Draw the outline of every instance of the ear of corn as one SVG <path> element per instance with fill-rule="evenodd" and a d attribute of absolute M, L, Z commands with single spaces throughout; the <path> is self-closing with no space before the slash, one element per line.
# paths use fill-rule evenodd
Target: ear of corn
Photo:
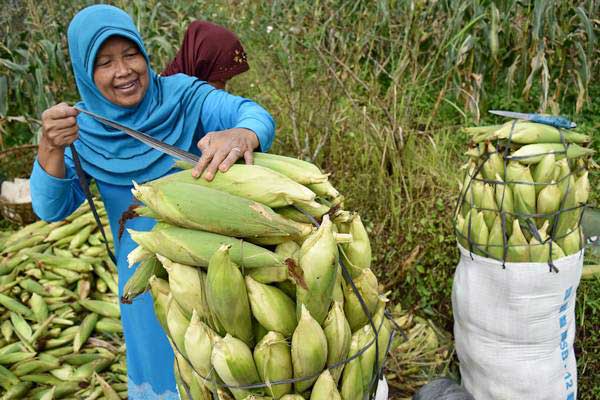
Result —
<path fill-rule="evenodd" d="M 367 323 L 368 318 L 351 286 L 346 283 L 344 287 L 344 312 L 353 333 L 355 331 Z M 377 279 L 371 269 L 364 269 L 362 273 L 354 281 L 355 285 L 362 297 L 367 307 L 370 314 L 373 314 L 377 306 L 378 300 L 378 284 Z"/>
<path fill-rule="evenodd" d="M 333 232 L 333 225 L 327 216 L 325 216 L 322 223 L 317 231 L 310 235 L 304 242 L 300 250 L 299 261 L 307 287 L 297 286 L 296 296 L 298 317 L 300 316 L 301 306 L 305 305 L 315 320 L 320 324 L 325 318 L 331 302 L 336 278 L 336 261 L 338 253 L 337 245 Z"/>
<path fill-rule="evenodd" d="M 194 309 L 198 312 L 200 319 L 205 322 L 210 320 L 210 313 L 206 299 L 206 292 L 205 288 L 206 274 L 197 268 L 187 266 L 182 264 L 176 263 L 161 255 L 157 254 L 156 256 L 168 273 L 170 290 L 172 295 L 184 313 L 187 318 L 191 318 Z"/>
<path fill-rule="evenodd" d="M 329 371 L 330 370 L 325 370 L 318 378 L 314 385 L 311 393 L 310 400 L 343 400 L 339 392 L 338 393 L 337 385 Z"/>
<path fill-rule="evenodd" d="M 359 356 L 361 366 L 361 370 L 363 386 L 363 392 L 368 393 L 370 388 L 372 377 L 373 379 L 374 366 L 377 355 L 375 340 L 375 335 L 371 326 L 370 325 L 366 325 L 353 334 L 359 337 L 359 347 L 363 348 L 367 347 L 367 350 Z"/>
<path fill-rule="evenodd" d="M 498 215 L 496 217 L 488 238 L 488 242 L 487 251 L 490 257 L 497 259 L 503 259 L 504 254 L 504 250 L 505 240 L 504 231 L 502 225 L 501 217 Z"/>
<path fill-rule="evenodd" d="M 135 197 L 159 215 L 166 221 L 185 227 L 196 229 L 237 237 L 281 236 L 286 237 L 307 235 L 312 229 L 310 225 L 298 223 L 283 218 L 277 214 L 269 207 L 240 197 L 206 187 L 190 184 L 166 181 L 160 184 L 136 186 L 132 191 Z"/>
<path fill-rule="evenodd" d="M 531 144 L 523 146 L 519 149 L 512 153 L 511 157 L 518 160 L 522 163 L 527 164 L 534 164 L 540 162 L 544 155 L 550 153 L 554 153 L 557 160 L 563 159 L 565 157 L 569 159 L 589 156 L 595 153 L 594 149 L 585 148 L 575 144 L 568 144 L 566 150 L 564 145 L 561 143 L 539 143 L 537 144 Z"/>
<path fill-rule="evenodd" d="M 543 242 L 538 241 L 533 235 L 530 241 L 530 262 L 548 262 L 550 255 L 550 243 L 546 240 L 548 240 L 548 235 L 547 230 L 549 226 L 549 222 L 545 221 L 542 226 L 538 231 L 539 235 Z"/>
<path fill-rule="evenodd" d="M 284 384 L 270 385 L 271 382 L 283 380 L 291 379 L 293 375 L 291 355 L 289 346 L 284 336 L 276 332 L 268 332 L 256 346 L 254 350 L 254 358 L 257 368 L 261 380 L 269 385 L 267 389 L 268 394 L 275 399 L 281 398 L 282 396 L 291 392 L 292 388 L 292 384 Z"/>
<path fill-rule="evenodd" d="M 558 240 L 558 243 L 565 254 L 566 255 L 570 255 L 579 252 L 582 247 L 583 242 L 583 238 L 581 228 L 576 225 L 574 225 L 570 231 L 563 238 Z"/>
<path fill-rule="evenodd" d="M 167 327 L 168 327 L 169 336 L 176 346 L 178 352 L 185 356 L 186 356 L 185 347 L 185 334 L 189 325 L 189 321 L 181 308 L 171 295 L 169 295 L 166 318 Z"/>
<path fill-rule="evenodd" d="M 513 220 L 513 226 L 512 233 L 508 240 L 507 262 L 525 262 L 529 261 L 530 257 L 529 252 L 529 244 L 523 234 L 518 219 Z"/>
<path fill-rule="evenodd" d="M 537 183 L 535 186 L 536 196 L 545 186 L 541 184 L 549 184 L 553 179 L 555 167 L 556 158 L 554 154 L 546 154 L 541 160 L 535 167 L 533 170 L 532 176 L 535 183 Z"/>
<path fill-rule="evenodd" d="M 226 332 L 242 340 L 249 345 L 253 345 L 253 336 L 250 307 L 245 283 L 243 277 L 237 266 L 229 257 L 229 246 L 223 245 L 212 257 L 209 264 L 207 276 L 207 301 L 217 320 L 224 330 L 218 333 L 223 334 Z"/>
<path fill-rule="evenodd" d="M 261 382 L 254 362 L 252 354 L 248 346 L 242 341 L 228 334 L 223 339 L 215 337 L 211 358 L 211 362 L 218 375 L 227 385 L 236 386 L 251 384 Z M 230 389 L 236 399 L 241 400 L 251 394 L 251 391 L 243 389 Z"/>
<path fill-rule="evenodd" d="M 514 198 L 512 189 L 508 183 L 497 183 L 495 190 L 495 195 L 497 206 L 500 211 L 504 212 L 505 218 L 508 224 L 512 225 L 513 214 L 515 210 L 514 207 Z M 496 181 L 503 182 L 503 180 L 500 175 L 496 175 Z"/>
<path fill-rule="evenodd" d="M 248 276 L 246 276 L 245 280 L 252 313 L 259 323 L 268 330 L 278 332 L 287 337 L 292 335 L 297 325 L 294 302 L 284 293 L 279 289 L 275 287 L 260 283 Z"/>
<path fill-rule="evenodd" d="M 552 249 L 552 260 L 557 260 L 561 258 L 565 257 L 565 254 L 561 247 L 556 242 L 552 242 L 551 245 Z"/>
<path fill-rule="evenodd" d="M 212 373 L 211 357 L 214 339 L 218 335 L 214 331 L 201 321 L 196 311 L 193 311 L 192 318 L 184 336 L 184 345 L 186 353 L 191 364 L 196 372 L 205 378 L 213 378 Z M 209 382 L 206 383 L 210 386 Z"/>
<path fill-rule="evenodd" d="M 271 169 L 280 173 L 303 185 L 307 185 L 317 183 L 322 183 L 327 181 L 327 175 L 323 174 L 314 164 L 308 162 L 293 158 L 267 153 L 254 153 L 254 164 L 262 166 Z"/>
<path fill-rule="evenodd" d="M 571 228 L 579 223 L 580 216 L 582 208 L 576 202 L 577 193 L 574 187 L 571 187 L 568 191 L 562 205 L 562 209 L 559 214 L 555 229 L 554 230 L 554 235 L 557 241 L 563 238 Z"/>
<path fill-rule="evenodd" d="M 327 341 L 328 354 L 327 355 L 327 366 L 329 367 L 343 360 L 347 355 L 349 350 L 352 335 L 350 326 L 345 317 L 342 304 L 334 301 L 328 314 L 324 322 L 323 328 Z M 343 367 L 343 365 L 331 370 L 332 378 L 336 385 L 340 378 Z"/>
<path fill-rule="evenodd" d="M 524 216 L 530 215 L 535 213 L 535 190 L 531 173 L 528 167 L 518 163 L 510 162 L 507 171 L 508 182 L 512 187 L 515 212 Z"/>
<path fill-rule="evenodd" d="M 281 400 L 305 400 L 303 396 L 296 394 L 287 394 L 289 395 L 284 395 L 284 396 L 279 399 Z"/>
<path fill-rule="evenodd" d="M 290 240 L 282 243 L 277 246 L 275 250 L 275 253 L 285 259 L 291 258 L 296 262 L 298 262 L 298 257 L 300 246 L 295 242 Z"/>
<path fill-rule="evenodd" d="M 348 230 L 344 229 L 341 230 L 342 233 L 350 233 L 352 236 L 352 240 L 350 243 L 342 245 L 343 252 L 340 255 L 348 268 L 352 277 L 356 277 L 364 268 L 370 268 L 372 255 L 368 234 L 360 218 L 359 214 L 354 214 L 353 218 L 348 227 Z"/>
<path fill-rule="evenodd" d="M 222 235 L 177 227 L 165 224 L 158 224 L 151 232 L 140 232 L 129 230 L 132 239 L 153 253 L 158 253 L 175 262 L 185 265 L 207 267 L 211 256 L 224 244 L 231 246 L 229 253 L 232 260 L 243 268 L 257 268 L 280 267 L 284 266 L 284 258 L 266 249 L 238 239 Z"/>
<path fill-rule="evenodd" d="M 589 181 L 588 175 L 588 171 L 584 171 L 584 172 L 581 176 L 577 178 L 574 185 L 575 189 L 575 200 L 576 204 L 586 204 L 588 200 L 591 191 L 591 187 Z"/>
<path fill-rule="evenodd" d="M 264 204 L 270 207 L 281 207 L 292 204 L 296 201 L 313 201 L 316 195 L 310 189 L 271 169 L 256 165 L 233 164 L 226 173 L 218 172 L 210 182 L 202 179 L 197 179 L 192 176 L 190 171 L 186 170 L 171 174 L 150 183 L 150 185 L 161 184 L 165 182 L 176 182 L 202 186 L 217 190 Z"/>
<path fill-rule="evenodd" d="M 537 202 L 537 214 L 545 214 L 538 218 L 538 225 L 543 224 L 543 221 L 547 221 L 552 222 L 554 219 L 556 213 L 560 207 L 561 195 L 560 190 L 553 180 L 549 185 L 545 187 L 539 192 Z"/>
<path fill-rule="evenodd" d="M 341 395 L 344 400 L 363 400 L 365 394 L 363 389 L 364 385 L 362 378 L 361 363 L 359 358 L 355 358 L 346 365 L 343 371 L 341 391 L 340 390 Z M 352 338 L 348 358 L 350 358 L 361 350 L 359 343 L 359 337 L 353 334 Z"/>
<path fill-rule="evenodd" d="M 165 331 L 168 332 L 167 317 L 168 304 L 168 300 L 170 293 L 170 289 L 168 284 L 165 280 L 152 276 L 149 280 L 150 288 L 152 295 L 155 313 L 160 324 Z"/>
<path fill-rule="evenodd" d="M 333 291 L 332 296 L 332 300 L 333 302 L 337 302 L 341 305 L 343 310 L 344 302 L 343 279 L 341 268 L 338 268 L 336 275 L 336 282 L 335 282 Z"/>
<path fill-rule="evenodd" d="M 476 210 L 472 210 L 465 220 L 463 230 L 463 235 L 466 241 L 470 241 L 471 246 L 467 246 L 467 248 L 472 250 L 475 254 L 485 256 L 485 253 L 488 240 L 489 234 L 482 212 L 477 212 Z"/>
<path fill-rule="evenodd" d="M 493 225 L 498 210 L 494 196 L 494 192 L 490 184 L 485 184 L 483 189 L 482 206 L 484 219 L 488 228 L 491 229 Z"/>
<path fill-rule="evenodd" d="M 306 307 L 302 304 L 301 309 L 301 315 L 296 329 L 292 337 L 291 350 L 294 378 L 301 378 L 310 376 L 319 372 L 325 367 L 327 360 L 327 356 L 328 350 L 326 337 L 320 325 L 311 315 Z M 311 387 L 317 378 L 299 381 L 294 384 L 296 392 L 301 393 L 305 391 Z"/>
<path fill-rule="evenodd" d="M 488 142 L 486 146 L 486 150 L 488 157 L 484 162 L 482 169 L 482 173 L 485 179 L 490 180 L 494 180 L 496 175 L 504 176 L 504 163 L 501 157 L 495 147 L 489 142 Z"/>
<path fill-rule="evenodd" d="M 466 128 L 465 131 L 471 135 L 474 142 L 481 142 L 487 140 L 508 139 L 510 135 L 511 142 L 521 144 L 548 143 L 561 143 L 564 141 L 568 143 L 588 143 L 591 139 L 589 136 L 568 130 L 560 130 L 549 125 L 542 124 L 524 121 L 518 121 L 515 123 L 511 121 L 501 125 L 495 125 L 472 128 Z"/>
<path fill-rule="evenodd" d="M 134 273 L 127 281 L 123 290 L 123 294 L 122 299 L 126 302 L 131 301 L 136 297 L 149 289 L 149 280 L 151 276 L 155 275 L 160 278 L 168 278 L 166 272 L 156 257 L 152 256 L 139 264 Z"/>
<path fill-rule="evenodd" d="M 343 196 L 335 188 L 329 181 L 326 181 L 321 183 L 309 184 L 308 188 L 320 197 L 326 199 L 332 203 L 332 205 L 339 205 L 343 200 Z"/>
<path fill-rule="evenodd" d="M 288 271 L 288 267 L 284 266 L 279 267 L 271 268 L 255 268 L 247 271 L 246 275 L 251 277 L 258 282 L 267 284 L 268 283 L 283 282 L 289 278 Z"/>

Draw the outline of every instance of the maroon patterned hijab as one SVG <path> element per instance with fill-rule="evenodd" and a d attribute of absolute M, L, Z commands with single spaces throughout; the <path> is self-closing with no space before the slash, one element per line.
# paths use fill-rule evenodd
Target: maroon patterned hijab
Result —
<path fill-rule="evenodd" d="M 204 21 L 195 21 L 190 24 L 185 34 L 182 45 L 176 56 L 160 75 L 167 76 L 182 73 L 193 76 L 205 81 L 225 81 L 248 70 L 249 66 L 246 58 L 246 54 L 237 36 L 232 32 L 218 25 Z"/>

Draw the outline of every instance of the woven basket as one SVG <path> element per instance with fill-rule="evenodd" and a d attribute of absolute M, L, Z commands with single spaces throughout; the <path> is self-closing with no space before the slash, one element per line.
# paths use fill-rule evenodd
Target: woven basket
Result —
<path fill-rule="evenodd" d="M 0 173 L 5 179 L 10 180 L 17 178 L 29 178 L 37 152 L 38 145 L 24 145 L 11 148 L 0 152 Z M 4 218 L 14 223 L 21 225 L 26 225 L 38 219 L 33 211 L 31 202 L 27 203 L 12 203 L 6 200 L 4 197 L 0 196 L 0 212 Z"/>

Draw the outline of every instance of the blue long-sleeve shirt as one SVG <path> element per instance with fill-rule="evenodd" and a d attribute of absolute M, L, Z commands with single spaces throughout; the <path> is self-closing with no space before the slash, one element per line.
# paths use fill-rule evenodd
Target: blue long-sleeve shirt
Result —
<path fill-rule="evenodd" d="M 129 398 L 133 400 L 142 399 L 177 399 L 173 374 L 173 354 L 169 344 L 154 315 L 151 297 L 146 293 L 135 300 L 133 304 L 121 305 L 121 317 L 123 325 L 127 351 Z M 233 128 L 245 128 L 254 132 L 258 137 L 261 151 L 267 151 L 271 146 L 274 136 L 275 124 L 269 113 L 256 103 L 217 89 L 208 94 L 199 116 L 201 122 L 190 149 L 183 149 L 199 155 L 196 144 L 206 133 Z M 30 181 L 33 209 L 40 218 L 50 221 L 62 220 L 72 213 L 85 199 L 69 150 L 65 154 L 65 164 L 66 174 L 64 178 L 53 177 L 47 173 L 36 159 Z M 136 269 L 127 266 L 127 256 L 136 246 L 126 230 L 149 231 L 155 223 L 154 219 L 137 217 L 126 222 L 123 236 L 119 239 L 119 219 L 129 206 L 136 203 L 131 191 L 132 186 L 123 186 L 95 180 L 106 210 L 114 240 L 119 278 L 119 291 L 121 296 L 126 282 Z"/>

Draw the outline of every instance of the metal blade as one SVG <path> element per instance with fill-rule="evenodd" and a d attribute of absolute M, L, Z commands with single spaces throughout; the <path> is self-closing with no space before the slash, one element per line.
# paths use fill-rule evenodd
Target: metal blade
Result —
<path fill-rule="evenodd" d="M 488 112 L 493 114 L 507 117 L 512 118 L 528 120 L 532 118 L 532 114 L 515 112 L 499 110 L 489 110 Z"/>
<path fill-rule="evenodd" d="M 199 156 L 185 151 L 156 139 L 142 132 L 132 129 L 94 113 L 77 107 L 73 107 L 81 112 L 90 116 L 104 124 L 113 128 L 120 130 L 151 147 L 176 158 L 190 163 L 191 164 L 195 164 L 199 161 Z"/>

